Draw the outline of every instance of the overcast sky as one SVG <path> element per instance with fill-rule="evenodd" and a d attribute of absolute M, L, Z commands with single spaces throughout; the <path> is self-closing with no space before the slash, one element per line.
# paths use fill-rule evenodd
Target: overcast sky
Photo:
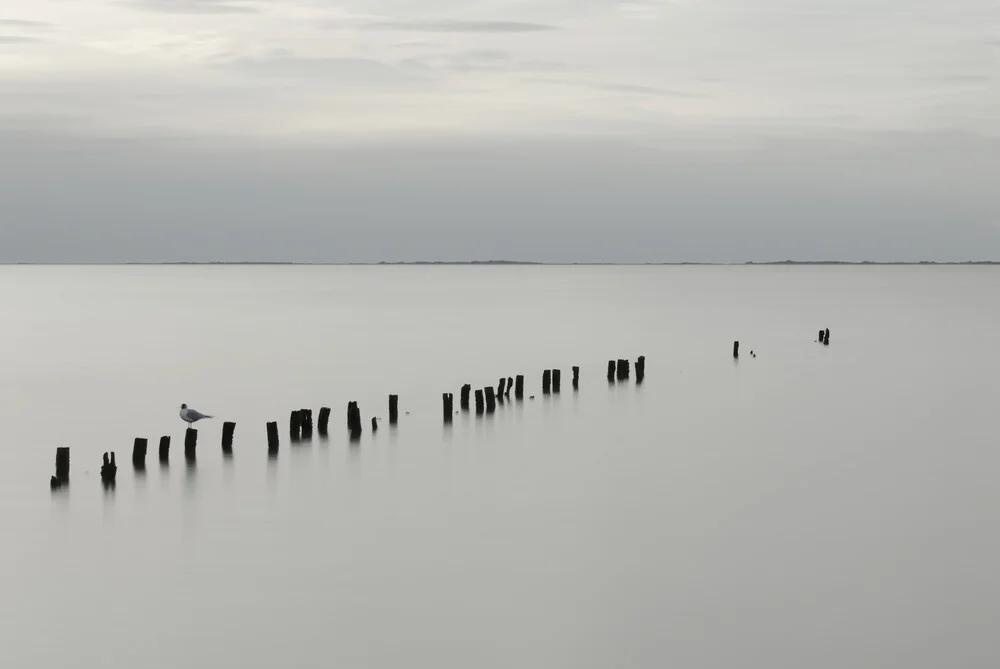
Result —
<path fill-rule="evenodd" d="M 508 259 L 564 261 L 951 260 L 1000 259 L 1000 0 L 340 0 L 0 0 L 0 262 L 215 260 L 338 261 Z"/>

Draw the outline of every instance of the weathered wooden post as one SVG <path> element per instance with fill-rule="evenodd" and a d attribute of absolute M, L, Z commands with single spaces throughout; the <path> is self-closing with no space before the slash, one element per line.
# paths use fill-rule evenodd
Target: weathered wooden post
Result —
<path fill-rule="evenodd" d="M 466 411 L 466 412 L 470 410 L 470 402 L 471 384 L 465 384 L 461 387 L 460 396 L 460 407 L 461 411 Z"/>
<path fill-rule="evenodd" d="M 641 384 L 644 379 L 644 374 L 645 356 L 639 356 L 635 363 L 636 385 Z"/>
<path fill-rule="evenodd" d="M 551 391 L 551 370 L 547 369 L 543 371 L 542 382 L 542 391 L 543 395 L 548 395 Z"/>
<path fill-rule="evenodd" d="M 629 379 L 630 367 L 628 359 L 618 359 L 616 371 L 617 380 L 621 381 Z"/>
<path fill-rule="evenodd" d="M 551 373 L 552 375 L 552 390 L 553 394 L 560 394 L 561 390 L 561 369 L 553 369 Z"/>
<path fill-rule="evenodd" d="M 482 389 L 477 389 L 475 392 L 475 411 L 476 415 L 482 415 L 484 412 L 484 393 Z"/>
<path fill-rule="evenodd" d="M 185 435 L 185 461 L 192 462 L 196 460 L 196 452 L 198 433 L 196 429 L 192 428 L 187 428 Z"/>
<path fill-rule="evenodd" d="M 506 387 L 505 396 L 509 398 L 510 393 L 514 386 L 514 378 L 508 375 L 507 379 L 507 383 Z"/>
<path fill-rule="evenodd" d="M 521 400 L 523 397 L 524 379 L 524 375 L 517 375 L 515 379 L 515 400 Z"/>
<path fill-rule="evenodd" d="M 300 436 L 302 440 L 309 441 L 312 439 L 313 429 L 313 417 L 311 409 L 300 409 Z"/>
<path fill-rule="evenodd" d="M 824 332 L 823 344 L 828 346 L 829 344 L 830 332 L 831 331 L 827 328 Z"/>
<path fill-rule="evenodd" d="M 68 484 L 70 472 L 70 451 L 69 447 L 57 447 L 55 467 L 55 478 L 59 486 Z"/>
<path fill-rule="evenodd" d="M 141 471 L 145 470 L 145 459 L 147 451 L 147 438 L 135 438 L 133 447 L 132 462 L 135 469 Z"/>
<path fill-rule="evenodd" d="M 115 484 L 118 467 L 117 466 L 115 456 L 115 452 L 110 452 L 110 461 L 109 459 L 109 455 L 106 451 L 103 456 L 103 463 L 101 469 L 101 478 L 106 487 L 113 487 Z"/>
<path fill-rule="evenodd" d="M 579 366 L 572 366 L 572 386 L 574 390 L 578 390 L 579 382 L 579 370 L 580 370 Z"/>
<path fill-rule="evenodd" d="M 226 422 L 223 424 L 222 439 L 222 451 L 224 455 L 232 455 L 232 448 L 235 426 L 235 422 Z"/>
<path fill-rule="evenodd" d="M 502 398 L 503 398 L 505 394 L 507 381 L 507 377 L 501 377 L 499 380 L 497 393 L 498 401 L 502 402 Z"/>
<path fill-rule="evenodd" d="M 169 462 L 169 454 L 171 438 L 168 434 L 160 437 L 158 452 L 158 459 L 161 464 L 165 464 Z"/>
<path fill-rule="evenodd" d="M 734 359 L 738 359 L 739 355 L 739 341 L 734 341 L 733 350 L 733 355 Z"/>
<path fill-rule="evenodd" d="M 117 466 L 115 462 L 115 455 L 113 451 L 110 455 L 110 461 L 109 459 L 109 455 L 106 451 L 103 455 L 103 460 L 100 472 L 102 482 L 107 487 L 113 486 L 115 483 L 117 471 Z"/>
<path fill-rule="evenodd" d="M 817 341 L 822 344 L 824 340 L 825 334 L 825 333 L 824 329 L 820 329 L 819 332 Z"/>
<path fill-rule="evenodd" d="M 614 383 L 616 376 L 616 360 L 609 360 L 608 364 L 607 373 L 607 381 Z"/>
<path fill-rule="evenodd" d="M 290 412 L 289 423 L 289 433 L 290 441 L 293 443 L 299 442 L 301 438 L 302 422 L 302 416 L 300 410 L 293 410 Z"/>
<path fill-rule="evenodd" d="M 362 427 L 361 415 L 360 410 L 356 401 L 350 401 L 348 407 L 349 423 L 349 427 L 351 439 L 357 439 L 361 437 Z"/>
<path fill-rule="evenodd" d="M 485 394 L 486 406 L 486 412 L 489 414 L 495 413 L 496 405 L 495 389 L 491 386 L 487 386 L 484 390 Z"/>
<path fill-rule="evenodd" d="M 373 433 L 377 431 L 378 428 L 377 417 L 373 416 L 371 420 L 371 429 Z"/>
<path fill-rule="evenodd" d="M 276 456 L 279 448 L 279 436 L 278 425 L 277 421 L 267 422 L 266 426 L 268 450 L 268 454 L 272 456 Z"/>
<path fill-rule="evenodd" d="M 442 397 L 443 407 L 443 419 L 445 423 L 451 423 L 453 419 L 453 393 L 443 393 Z"/>
<path fill-rule="evenodd" d="M 326 437 L 328 434 L 328 427 L 331 410 L 329 407 L 321 407 L 318 414 L 317 426 L 318 434 L 322 437 Z"/>
<path fill-rule="evenodd" d="M 389 397 L 389 422 L 390 426 L 396 425 L 398 421 L 398 395 L 390 394 Z"/>

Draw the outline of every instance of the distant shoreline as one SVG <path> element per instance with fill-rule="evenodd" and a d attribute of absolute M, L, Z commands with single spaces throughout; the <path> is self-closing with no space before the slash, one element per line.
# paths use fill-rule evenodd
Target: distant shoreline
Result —
<path fill-rule="evenodd" d="M 698 262 L 561 262 L 496 260 L 474 261 L 390 261 L 368 262 L 310 262 L 288 261 L 205 261 L 117 262 L 0 262 L 0 266 L 164 266 L 187 265 L 204 266 L 229 265 L 329 266 L 539 266 L 963 266 L 1000 265 L 1000 261 L 794 261 Z"/>

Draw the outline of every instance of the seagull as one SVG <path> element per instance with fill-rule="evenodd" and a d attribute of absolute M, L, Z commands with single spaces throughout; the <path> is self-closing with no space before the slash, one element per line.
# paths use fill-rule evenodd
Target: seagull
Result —
<path fill-rule="evenodd" d="M 213 417 L 211 416 L 203 414 L 196 410 L 188 408 L 187 404 L 182 404 L 180 408 L 179 415 L 184 421 L 190 424 L 202 419 L 211 418 Z"/>

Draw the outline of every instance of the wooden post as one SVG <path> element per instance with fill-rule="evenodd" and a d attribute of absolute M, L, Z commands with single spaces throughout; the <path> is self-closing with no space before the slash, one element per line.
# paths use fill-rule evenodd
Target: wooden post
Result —
<path fill-rule="evenodd" d="M 827 329 L 824 332 L 823 344 L 829 346 L 830 331 L 831 330 Z"/>
<path fill-rule="evenodd" d="M 115 460 L 115 454 L 113 451 L 110 455 L 110 461 L 109 459 L 109 455 L 106 451 L 103 455 L 103 460 L 100 472 L 102 483 L 107 487 L 112 487 L 115 483 L 117 471 L 117 466 Z"/>
<path fill-rule="evenodd" d="M 185 435 L 185 457 L 186 461 L 191 462 L 195 461 L 196 457 L 196 452 L 198 433 L 196 429 L 192 428 L 187 428 Z"/>
<path fill-rule="evenodd" d="M 641 384 L 644 379 L 644 374 L 645 356 L 639 356 L 635 363 L 636 385 Z"/>
<path fill-rule="evenodd" d="M 627 380 L 629 376 L 630 367 L 628 359 L 620 359 L 617 361 L 616 376 L 619 381 Z"/>
<path fill-rule="evenodd" d="M 505 396 L 509 398 L 510 393 L 514 386 L 514 378 L 508 375 L 507 379 L 507 383 L 506 387 Z"/>
<path fill-rule="evenodd" d="M 497 394 L 498 398 L 502 403 L 502 399 L 505 394 L 506 387 L 507 381 L 507 377 L 501 377 L 499 380 Z"/>
<path fill-rule="evenodd" d="M 69 447 L 57 447 L 55 467 L 55 480 L 59 486 L 64 485 L 69 483 L 70 467 L 70 451 Z"/>
<path fill-rule="evenodd" d="M 820 329 L 819 332 L 817 341 L 822 344 L 824 340 L 825 336 L 825 332 L 824 329 Z"/>
<path fill-rule="evenodd" d="M 396 425 L 398 421 L 398 395 L 390 394 L 389 397 L 389 422 L 390 426 Z"/>
<path fill-rule="evenodd" d="M 277 422 L 268 422 L 266 425 L 268 452 L 270 456 L 276 456 L 279 448 L 279 435 Z"/>
<path fill-rule="evenodd" d="M 734 341 L 733 350 L 733 355 L 734 359 L 738 359 L 739 355 L 739 341 Z"/>
<path fill-rule="evenodd" d="M 614 382 L 616 377 L 616 364 L 615 360 L 609 360 L 608 364 L 607 373 L 607 380 L 610 382 Z"/>
<path fill-rule="evenodd" d="M 377 417 L 373 416 L 371 420 L 371 429 L 373 433 L 377 431 L 378 427 L 377 421 Z"/>
<path fill-rule="evenodd" d="M 547 369 L 543 371 L 542 382 L 542 391 L 543 395 L 548 395 L 551 391 L 551 370 Z"/>
<path fill-rule="evenodd" d="M 522 375 L 517 375 L 515 379 L 515 399 L 520 400 L 523 398 L 524 376 Z"/>
<path fill-rule="evenodd" d="M 553 369 L 551 373 L 552 375 L 552 392 L 555 394 L 560 394 L 561 390 L 561 369 Z"/>
<path fill-rule="evenodd" d="M 453 419 L 453 393 L 443 393 L 442 397 L 443 407 L 443 419 L 445 423 L 451 423 Z"/>
<path fill-rule="evenodd" d="M 328 426 L 331 410 L 329 407 L 321 407 L 318 414 L 317 429 L 320 436 L 325 438 L 328 434 Z"/>
<path fill-rule="evenodd" d="M 223 424 L 222 439 L 222 453 L 227 455 L 232 454 L 232 446 L 235 427 L 235 422 L 226 422 Z"/>
<path fill-rule="evenodd" d="M 470 402 L 471 384 L 465 384 L 461 387 L 460 398 L 460 409 L 467 412 L 470 408 Z"/>
<path fill-rule="evenodd" d="M 477 389 L 475 392 L 475 411 L 476 415 L 482 415 L 484 412 L 484 393 L 482 389 Z"/>
<path fill-rule="evenodd" d="M 579 370 L 580 370 L 579 366 L 572 366 L 572 386 L 574 390 L 578 390 L 579 382 Z"/>
<path fill-rule="evenodd" d="M 360 410 L 356 401 L 350 401 L 348 407 L 349 423 L 349 427 L 351 439 L 357 439 L 361 437 L 362 427 L 361 415 Z"/>
<path fill-rule="evenodd" d="M 300 417 L 300 436 L 302 440 L 309 441 L 312 439 L 313 429 L 313 418 L 311 409 L 301 409 L 299 413 Z"/>
<path fill-rule="evenodd" d="M 302 422 L 302 418 L 300 410 L 294 410 L 290 412 L 289 423 L 289 433 L 290 441 L 293 443 L 299 442 L 301 438 Z"/>
<path fill-rule="evenodd" d="M 495 412 L 496 406 L 495 389 L 491 386 L 487 386 L 484 390 L 485 394 L 486 406 L 486 410 L 489 415 Z"/>
<path fill-rule="evenodd" d="M 141 471 L 145 469 L 145 459 L 147 451 L 147 438 L 135 438 L 133 447 L 132 460 L 134 468 Z"/>
<path fill-rule="evenodd" d="M 166 464 L 169 460 L 169 454 L 171 439 L 169 435 L 165 435 L 160 438 L 158 453 L 159 460 L 161 464 Z"/>

